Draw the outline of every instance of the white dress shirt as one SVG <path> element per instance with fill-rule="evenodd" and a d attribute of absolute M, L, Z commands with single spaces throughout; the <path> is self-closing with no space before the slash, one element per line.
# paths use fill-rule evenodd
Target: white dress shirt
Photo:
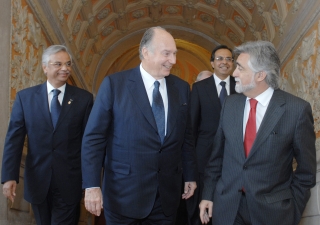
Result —
<path fill-rule="evenodd" d="M 151 107 L 152 105 L 153 100 L 153 96 L 154 82 L 156 81 L 156 79 L 143 69 L 142 64 L 140 64 L 140 70 L 144 84 L 148 97 L 150 104 Z M 165 78 L 163 78 L 158 80 L 160 84 L 159 89 L 159 90 L 163 100 L 165 115 L 165 133 L 166 135 L 167 127 L 167 123 L 168 105 L 168 97 L 167 93 L 166 82 Z"/>
<path fill-rule="evenodd" d="M 228 95 L 230 95 L 230 76 L 228 76 L 225 80 L 221 80 L 220 78 L 214 74 L 213 75 L 214 79 L 218 95 L 219 97 L 220 95 L 220 94 L 222 87 L 220 84 L 221 81 L 227 82 L 226 83 L 226 85 L 225 85 L 227 92 Z"/>
<path fill-rule="evenodd" d="M 256 111 L 256 128 L 257 134 L 262 121 L 265 114 L 270 101 L 274 91 L 274 89 L 270 87 L 268 89 L 256 97 L 255 99 L 258 101 Z M 247 98 L 244 110 L 243 123 L 243 139 L 245 135 L 245 133 L 246 125 L 249 117 L 250 109 L 250 98 Z"/>

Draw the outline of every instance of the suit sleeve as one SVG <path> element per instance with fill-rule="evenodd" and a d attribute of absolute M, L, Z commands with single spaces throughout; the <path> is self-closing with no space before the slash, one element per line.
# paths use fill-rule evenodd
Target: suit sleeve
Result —
<path fill-rule="evenodd" d="M 96 187 L 100 187 L 101 175 L 101 171 L 105 155 L 107 140 L 107 133 L 110 123 L 112 119 L 112 103 L 113 101 L 111 83 L 109 77 L 106 77 L 102 83 L 100 87 L 92 109 L 86 126 L 83 138 L 81 155 L 82 165 L 83 188 Z"/>
<path fill-rule="evenodd" d="M 190 109 L 189 107 L 187 114 L 187 125 L 184 138 L 184 143 L 182 147 L 183 151 L 182 160 L 183 158 L 183 171 L 184 181 L 197 181 L 197 168 L 196 163 L 195 148 L 194 139 L 192 133 L 192 129 L 190 115 Z M 187 94 L 189 100 L 190 94 L 190 89 L 188 85 L 188 89 Z M 189 106 L 190 108 L 190 104 L 189 102 Z"/>
<path fill-rule="evenodd" d="M 191 92 L 190 103 L 190 117 L 192 132 L 193 137 L 195 142 L 195 147 L 197 143 L 198 129 L 200 121 L 201 113 L 200 105 L 199 96 L 197 85 L 193 85 L 193 88 Z"/>
<path fill-rule="evenodd" d="M 313 119 L 311 107 L 308 102 L 300 113 L 295 130 L 293 146 L 294 152 L 294 156 L 297 162 L 297 167 L 294 174 L 291 186 L 296 205 L 299 211 L 300 217 L 306 205 L 306 204 L 310 197 L 310 190 L 316 183 L 316 157 L 315 140 L 316 140 L 313 123 Z"/>
<path fill-rule="evenodd" d="M 223 159 L 224 151 L 224 141 L 225 139 L 223 130 L 222 125 L 223 117 L 224 105 L 226 104 L 227 98 L 226 100 L 221 111 L 219 124 L 214 140 L 213 151 L 212 149 L 211 155 L 206 166 L 205 172 L 204 175 L 204 186 L 201 199 L 206 200 L 213 201 L 214 192 L 216 187 L 216 185 L 221 176 Z"/>
<path fill-rule="evenodd" d="M 19 93 L 18 93 L 12 109 L 9 125 L 5 141 L 3 156 L 2 166 L 1 183 L 4 183 L 9 180 L 14 180 L 19 184 L 19 175 L 21 159 L 26 132 L 23 108 L 21 100 Z"/>

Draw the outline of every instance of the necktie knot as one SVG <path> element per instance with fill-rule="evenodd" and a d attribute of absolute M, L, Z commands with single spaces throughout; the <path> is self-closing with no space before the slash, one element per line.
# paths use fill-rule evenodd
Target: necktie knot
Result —
<path fill-rule="evenodd" d="M 252 99 L 248 100 L 250 101 L 250 108 L 255 110 L 258 102 L 256 99 Z"/>
<path fill-rule="evenodd" d="M 221 81 L 220 84 L 222 87 L 225 87 L 226 83 L 225 81 Z"/>
<path fill-rule="evenodd" d="M 154 87 L 157 91 L 159 89 L 160 83 L 159 81 L 155 81 L 154 83 Z"/>
<path fill-rule="evenodd" d="M 56 97 L 62 92 L 58 89 L 54 89 L 52 90 L 53 94 L 53 97 Z"/>

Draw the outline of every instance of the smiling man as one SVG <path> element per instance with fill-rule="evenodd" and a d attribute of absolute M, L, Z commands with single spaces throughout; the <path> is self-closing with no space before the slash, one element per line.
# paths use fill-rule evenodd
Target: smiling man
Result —
<path fill-rule="evenodd" d="M 235 80 L 231 75 L 234 68 L 233 63 L 233 55 L 231 49 L 224 45 L 218 45 L 212 52 L 210 60 L 211 64 L 214 69 L 214 74 L 211 73 L 211 77 L 193 84 L 191 95 L 191 105 L 190 110 L 193 132 L 193 136 L 195 140 L 198 175 L 198 187 L 194 195 L 186 201 L 190 224 L 195 225 L 200 225 L 201 223 L 199 216 L 199 203 L 200 203 L 203 186 L 203 176 L 205 171 L 205 167 L 213 148 L 215 134 L 219 124 L 220 113 L 224 98 L 228 95 L 236 93 L 235 90 Z"/>
<path fill-rule="evenodd" d="M 81 142 L 84 131 L 93 103 L 93 95 L 86 91 L 66 83 L 71 74 L 72 58 L 66 47 L 61 45 L 54 45 L 47 48 L 42 54 L 42 68 L 47 77 L 47 81 L 43 84 L 28 88 L 18 92 L 13 106 L 8 130 L 5 142 L 3 157 L 1 182 L 3 183 L 3 194 L 13 202 L 16 195 L 16 186 L 19 181 L 19 175 L 21 158 L 26 135 L 28 139 L 27 153 L 25 163 L 24 186 L 24 198 L 31 203 L 37 225 L 78 224 L 80 201 L 82 196 L 81 161 Z"/>
<path fill-rule="evenodd" d="M 185 183 L 182 198 L 186 199 L 193 195 L 196 185 L 196 168 L 191 132 L 189 128 L 188 107 L 190 87 L 188 83 L 169 73 L 176 61 L 176 55 L 177 51 L 175 41 L 171 35 L 164 29 L 160 27 L 152 27 L 145 32 L 142 38 L 139 49 L 141 63 L 138 67 L 107 76 L 103 81 L 100 87 L 85 131 L 82 150 L 83 187 L 85 188 L 85 206 L 88 211 L 99 216 L 103 208 L 107 225 L 132 224 L 150 224 L 169 225 L 173 224 L 181 195 L 181 181 L 183 172 Z M 101 192 L 101 169 L 103 165 L 104 173 Z"/>
<path fill-rule="evenodd" d="M 204 187 L 200 207 L 200 218 L 203 223 L 208 223 L 211 216 L 214 225 L 256 225 L 260 224 L 285 225 L 298 225 L 310 196 L 310 189 L 316 184 L 316 157 L 314 123 L 310 104 L 304 100 L 279 89 L 278 81 L 280 76 L 280 59 L 272 43 L 265 41 L 256 41 L 243 44 L 235 48 L 235 53 L 239 55 L 236 62 L 237 66 L 233 74 L 236 81 L 236 91 L 240 93 L 226 98 L 221 114 L 219 126 L 215 137 L 213 150 L 205 171 Z M 297 166 L 294 172 L 292 166 L 293 158 L 296 158 Z"/>

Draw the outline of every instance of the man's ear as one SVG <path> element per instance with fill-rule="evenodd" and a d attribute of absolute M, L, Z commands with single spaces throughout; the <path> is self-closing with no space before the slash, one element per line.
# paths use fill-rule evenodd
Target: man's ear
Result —
<path fill-rule="evenodd" d="M 148 58 L 149 54 L 149 52 L 147 48 L 145 47 L 143 47 L 142 50 L 142 54 L 145 59 Z"/>
<path fill-rule="evenodd" d="M 266 77 L 267 75 L 265 71 L 262 71 L 258 72 L 258 74 L 257 78 L 259 78 L 256 80 L 260 81 L 263 81 Z"/>
<path fill-rule="evenodd" d="M 42 64 L 42 68 L 45 74 L 47 74 L 47 66 L 44 64 Z"/>

